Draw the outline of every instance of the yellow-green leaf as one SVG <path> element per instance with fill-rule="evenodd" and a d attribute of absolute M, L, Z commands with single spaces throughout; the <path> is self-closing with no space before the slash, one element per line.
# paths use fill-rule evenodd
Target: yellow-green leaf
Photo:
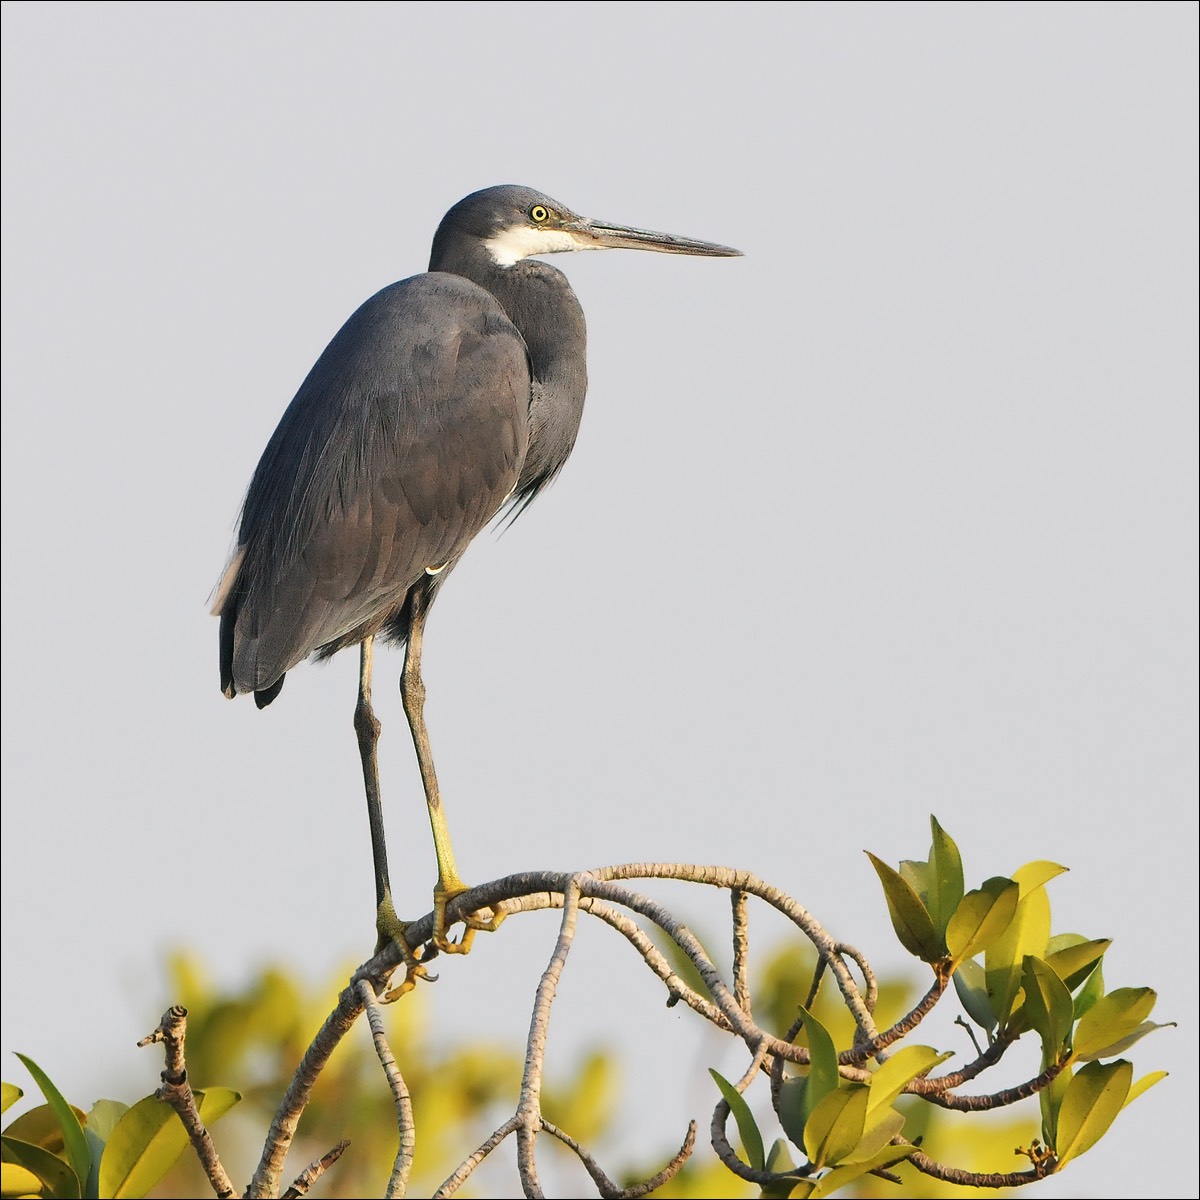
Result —
<path fill-rule="evenodd" d="M 1099 999 L 1077 1023 L 1074 1040 L 1074 1054 L 1079 1059 L 1103 1057 L 1112 1047 L 1131 1034 L 1144 1022 L 1155 1005 L 1157 994 L 1152 988 L 1119 988 Z"/>
<path fill-rule="evenodd" d="M 17 1056 L 37 1083 L 54 1114 L 62 1132 L 67 1161 L 79 1181 L 87 1178 L 90 1162 L 90 1154 L 81 1122 L 74 1109 L 70 1106 L 43 1070 L 30 1058 L 18 1052 Z"/>
<path fill-rule="evenodd" d="M 716 1071 L 710 1068 L 709 1072 L 718 1086 L 736 1121 L 743 1146 L 751 1167 L 757 1170 L 763 1170 L 765 1165 L 765 1152 L 761 1134 L 754 1118 L 743 1096 L 737 1091 L 736 1087 Z"/>
<path fill-rule="evenodd" d="M 1159 1070 L 1148 1074 L 1132 1084 L 1123 1106 L 1126 1107 L 1149 1089 L 1168 1076 L 1168 1072 Z"/>
<path fill-rule="evenodd" d="M 1013 873 L 1012 878 L 1019 884 L 1021 891 L 1020 896 L 1021 900 L 1059 875 L 1067 872 L 1068 868 L 1050 861 L 1038 860 L 1026 864 Z"/>
<path fill-rule="evenodd" d="M 875 1109 L 868 1117 L 864 1124 L 864 1133 L 858 1144 L 842 1161 L 843 1165 L 863 1161 L 873 1157 L 886 1147 L 904 1128 L 906 1121 L 905 1115 L 892 1107 L 887 1106 Z"/>
<path fill-rule="evenodd" d="M 1006 1025 L 1021 984 L 1025 955 L 1043 956 L 1050 934 L 1051 915 L 1049 899 L 1043 887 L 1039 885 L 1023 893 L 1012 920 L 1005 931 L 985 952 L 985 972 L 989 997 L 1000 1025 Z"/>
<path fill-rule="evenodd" d="M 43 1183 L 36 1174 L 15 1163 L 3 1162 L 0 1166 L 0 1196 L 4 1199 L 35 1196 L 41 1195 Z"/>
<path fill-rule="evenodd" d="M 928 910 L 910 883 L 886 863 L 867 851 L 868 856 L 880 879 L 896 935 L 906 950 L 926 962 L 937 962 L 944 954 L 942 939 L 935 929 Z"/>
<path fill-rule="evenodd" d="M 1045 960 L 1069 989 L 1073 990 L 1085 980 L 1111 944 L 1111 939 L 1099 939 L 1079 942 L 1059 949 L 1053 949 L 1053 944 L 1059 939 L 1052 939 L 1050 952 L 1047 953 Z"/>
<path fill-rule="evenodd" d="M 0 1113 L 7 1111 L 15 1102 L 21 1098 L 24 1093 L 18 1086 L 3 1081 L 0 1085 Z"/>
<path fill-rule="evenodd" d="M 959 902 L 949 920 L 946 930 L 946 945 L 956 964 L 969 959 L 986 950 L 1006 931 L 1015 914 L 1019 897 L 1019 885 L 1004 877 L 991 877 L 979 888 L 966 893 Z"/>
<path fill-rule="evenodd" d="M 1086 1152 L 1104 1135 L 1123 1106 L 1129 1091 L 1132 1078 L 1132 1064 L 1125 1060 L 1116 1060 L 1110 1063 L 1091 1062 L 1077 1072 L 1066 1090 L 1058 1117 L 1057 1139 L 1055 1146 L 1059 1168 Z"/>
<path fill-rule="evenodd" d="M 860 1084 L 852 1084 L 829 1094 L 815 1107 L 804 1130 L 804 1149 L 810 1160 L 818 1168 L 837 1164 L 854 1150 L 862 1138 L 870 1089 Z"/>
<path fill-rule="evenodd" d="M 898 1050 L 872 1073 L 869 1082 L 869 1098 L 867 1112 L 866 1125 L 869 1130 L 874 1121 L 881 1118 L 910 1081 L 925 1074 L 936 1065 L 952 1056 L 950 1052 L 941 1053 L 928 1046 L 914 1045 Z"/>
<path fill-rule="evenodd" d="M 49 1104 L 43 1104 L 30 1109 L 16 1117 L 4 1131 L 6 1135 L 27 1143 L 39 1146 L 58 1156 L 65 1156 L 65 1140 L 59 1120 Z M 72 1111 L 76 1119 L 82 1125 L 85 1120 L 83 1112 L 72 1105 Z"/>
<path fill-rule="evenodd" d="M 0 1140 L 3 1147 L 3 1157 L 5 1161 L 15 1163 L 36 1175 L 42 1181 L 46 1194 L 58 1200 L 78 1200 L 82 1192 L 82 1184 L 69 1165 L 46 1148 L 4 1135 Z"/>
<path fill-rule="evenodd" d="M 1067 986 L 1047 962 L 1032 955 L 1026 955 L 1023 966 L 1023 982 L 1024 1002 L 1020 1009 L 1028 1023 L 1041 1037 L 1043 1048 L 1043 1069 L 1059 1061 L 1060 1053 L 1071 1031 L 1073 1023 L 1073 1001 Z M 1015 1009 L 1009 1024 L 1016 1023 L 1017 1013 Z"/>
<path fill-rule="evenodd" d="M 1112 1057 L 1123 1053 L 1147 1035 L 1159 1029 L 1174 1027 L 1176 1022 L 1160 1023 L 1145 1021 L 1129 1033 L 1099 1050 L 1089 1054 L 1079 1056 L 1083 1061 Z"/>
<path fill-rule="evenodd" d="M 864 1161 L 851 1163 L 833 1169 L 819 1179 L 810 1195 L 813 1200 L 819 1200 L 830 1195 L 872 1171 L 885 1169 L 894 1165 L 910 1155 L 916 1150 L 916 1146 L 888 1146 Z"/>
<path fill-rule="evenodd" d="M 107 1142 L 101 1162 L 99 1177 L 100 1195 L 114 1199 L 143 1197 L 157 1184 L 178 1159 L 188 1144 L 188 1136 L 179 1118 L 170 1106 L 151 1095 L 138 1102 L 119 1119 Z M 240 1094 L 227 1088 L 218 1087 L 195 1093 L 203 1123 L 209 1128 L 241 1099 Z"/>

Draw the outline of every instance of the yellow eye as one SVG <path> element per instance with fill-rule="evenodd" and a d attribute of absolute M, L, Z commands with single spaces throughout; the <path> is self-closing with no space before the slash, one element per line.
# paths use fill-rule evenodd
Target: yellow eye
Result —
<path fill-rule="evenodd" d="M 530 218 L 536 223 L 543 223 L 549 219 L 550 213 L 548 209 L 541 205 L 534 205 L 530 211 Z"/>

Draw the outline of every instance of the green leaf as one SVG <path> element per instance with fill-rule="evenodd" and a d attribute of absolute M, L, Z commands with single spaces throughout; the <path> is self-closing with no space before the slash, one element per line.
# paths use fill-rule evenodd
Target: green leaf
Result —
<path fill-rule="evenodd" d="M 151 1095 L 141 1100 L 120 1117 L 107 1142 L 100 1166 L 99 1181 L 101 1195 L 113 1199 L 143 1197 L 158 1183 L 179 1158 L 189 1143 L 188 1134 L 171 1106 Z M 242 1098 L 232 1089 L 218 1087 L 195 1093 L 202 1121 L 209 1128 Z"/>
<path fill-rule="evenodd" d="M 1104 1135 L 1123 1106 L 1130 1089 L 1133 1065 L 1124 1059 L 1108 1063 L 1090 1062 L 1075 1075 L 1066 1091 L 1059 1114 L 1055 1147 L 1059 1169 L 1088 1150 Z"/>
<path fill-rule="evenodd" d="M 765 1154 L 762 1137 L 755 1120 L 744 1098 L 733 1085 L 716 1071 L 710 1068 L 709 1072 L 717 1084 L 736 1121 L 743 1146 L 751 1167 L 757 1170 L 765 1169 Z"/>
<path fill-rule="evenodd" d="M 801 1105 L 802 1120 L 805 1124 L 812 1112 L 825 1096 L 838 1088 L 840 1082 L 837 1053 L 832 1037 L 821 1023 L 803 1007 L 799 1006 L 804 1022 L 804 1030 L 810 1055 L 810 1063 Z M 801 1139 L 797 1139 L 797 1144 L 802 1144 Z"/>
<path fill-rule="evenodd" d="M 46 1074 L 32 1059 L 18 1052 L 17 1056 L 37 1083 L 54 1114 L 62 1131 L 67 1160 L 73 1172 L 81 1181 L 87 1179 L 90 1163 L 90 1153 L 81 1123 L 73 1110 Z"/>
<path fill-rule="evenodd" d="M 18 1100 L 24 1095 L 23 1091 L 17 1086 L 7 1082 L 2 1082 L 0 1085 L 0 1113 L 5 1112 Z"/>
<path fill-rule="evenodd" d="M 784 1079 L 780 1091 L 778 1110 L 779 1121 L 788 1138 L 797 1146 L 803 1146 L 803 1130 L 810 1110 L 804 1101 L 808 1091 L 808 1078 L 795 1076 Z"/>
<path fill-rule="evenodd" d="M 1073 1026 L 1073 1001 L 1067 986 L 1046 961 L 1027 954 L 1023 964 L 1023 987 L 1025 999 L 1021 1009 L 1025 1018 L 1041 1038 L 1043 1049 L 1043 1069 L 1057 1062 Z M 1015 1011 L 1012 1020 L 1017 1020 Z"/>
<path fill-rule="evenodd" d="M 1043 956 L 1049 939 L 1051 918 L 1049 899 L 1042 885 L 1026 890 L 1022 885 L 1022 895 L 1012 920 L 1005 931 L 985 952 L 985 973 L 991 1005 L 1001 1026 L 1006 1025 L 1021 985 L 1025 955 Z M 1024 871 L 1044 864 L 1030 864 Z"/>
<path fill-rule="evenodd" d="M 1102 962 L 1097 964 L 1075 996 L 1074 1005 L 1074 1012 L 1075 1020 L 1079 1021 L 1105 994 L 1105 989 L 1102 966 Z"/>
<path fill-rule="evenodd" d="M 105 1146 L 114 1128 L 129 1106 L 123 1103 L 109 1099 L 101 1099 L 96 1101 L 87 1115 L 84 1127 L 91 1159 L 88 1177 L 84 1184 L 84 1194 L 90 1197 L 99 1196 L 99 1171 Z"/>
<path fill-rule="evenodd" d="M 889 1058 L 872 1073 L 869 1082 L 869 1098 L 865 1124 L 866 1129 L 870 1131 L 875 1123 L 884 1119 L 891 1105 L 910 1081 L 927 1073 L 936 1065 L 953 1056 L 950 1052 L 940 1053 L 929 1046 L 916 1045 L 900 1049 Z"/>
<path fill-rule="evenodd" d="M 1123 1106 L 1126 1107 L 1160 1081 L 1168 1076 L 1168 1072 L 1159 1070 L 1148 1074 L 1140 1079 L 1132 1085 Z"/>
<path fill-rule="evenodd" d="M 830 1171 L 818 1180 L 815 1187 L 809 1195 L 815 1200 L 829 1196 L 870 1172 L 888 1168 L 908 1157 L 916 1150 L 916 1146 L 888 1146 L 867 1160 L 840 1166 Z"/>
<path fill-rule="evenodd" d="M 927 903 L 930 885 L 929 863 L 924 861 L 902 860 L 899 864 L 899 874 L 914 890 L 923 902 Z"/>
<path fill-rule="evenodd" d="M 1054 948 L 1058 938 L 1053 938 L 1050 942 L 1045 960 L 1070 990 L 1074 990 L 1088 977 L 1111 944 L 1111 939 L 1083 940 L 1063 948 Z"/>
<path fill-rule="evenodd" d="M 765 1169 L 776 1174 L 786 1176 L 782 1179 L 762 1186 L 761 1196 L 762 1200 L 785 1200 L 801 1177 L 788 1174 L 795 1171 L 795 1165 L 792 1159 L 787 1141 L 781 1138 L 775 1140 L 767 1154 Z"/>
<path fill-rule="evenodd" d="M 862 1138 L 870 1089 L 860 1084 L 851 1084 L 828 1094 L 815 1108 L 804 1130 L 804 1146 L 806 1154 L 817 1168 L 837 1164 L 854 1150 Z"/>
<path fill-rule="evenodd" d="M 895 933 L 905 949 L 925 962 L 936 962 L 945 955 L 941 938 L 935 929 L 928 910 L 910 883 L 888 865 L 867 850 L 867 853 L 881 881 Z"/>
<path fill-rule="evenodd" d="M 1111 1048 L 1135 1031 L 1145 1021 L 1155 1004 L 1158 995 L 1152 988 L 1119 988 L 1099 999 L 1078 1022 L 1074 1039 L 1074 1052 L 1076 1057 L 1083 1060 L 1104 1057 L 1108 1053 L 1117 1053 Z"/>
<path fill-rule="evenodd" d="M 1002 877 L 994 877 L 985 881 L 981 888 L 966 893 L 959 902 L 948 922 L 946 930 L 946 944 L 956 964 L 969 959 L 989 948 L 1007 929 L 1015 914 L 1019 897 L 1019 885 L 1012 880 Z"/>
<path fill-rule="evenodd" d="M 964 879 L 960 853 L 954 841 L 942 828 L 935 817 L 931 815 L 932 841 L 928 866 L 929 881 L 928 890 L 928 906 L 933 923 L 940 938 L 945 939 L 949 922 L 964 895 Z"/>
<path fill-rule="evenodd" d="M 958 998 L 964 1009 L 974 1022 L 986 1031 L 991 1032 L 996 1028 L 996 1018 L 987 992 L 985 971 L 974 959 L 966 959 L 959 963 L 953 977 Z"/>
<path fill-rule="evenodd" d="M 69 1165 L 46 1148 L 4 1135 L 1 1139 L 4 1160 L 18 1165 L 35 1174 L 44 1186 L 46 1193 L 58 1200 L 77 1200 L 81 1195 L 81 1182 Z"/>
<path fill-rule="evenodd" d="M 808 1200 L 812 1195 L 816 1185 L 814 1181 L 808 1180 L 801 1180 L 793 1186 L 791 1190 L 788 1194 L 788 1200 Z"/>
<path fill-rule="evenodd" d="M 777 1173 L 784 1173 L 795 1169 L 795 1164 L 791 1156 L 787 1141 L 783 1139 L 776 1139 L 766 1157 L 765 1164 L 765 1170 Z"/>
<path fill-rule="evenodd" d="M 93 1133 L 103 1141 L 107 1142 L 120 1119 L 129 1110 L 129 1105 L 119 1101 L 108 1099 L 98 1099 L 86 1116 L 85 1123 L 86 1130 Z"/>
<path fill-rule="evenodd" d="M 1038 1094 L 1042 1123 L 1042 1140 L 1046 1146 L 1055 1146 L 1057 1139 L 1057 1129 L 1058 1117 L 1065 1094 L 1073 1078 L 1074 1072 L 1072 1067 L 1068 1065 L 1044 1088 Z"/>

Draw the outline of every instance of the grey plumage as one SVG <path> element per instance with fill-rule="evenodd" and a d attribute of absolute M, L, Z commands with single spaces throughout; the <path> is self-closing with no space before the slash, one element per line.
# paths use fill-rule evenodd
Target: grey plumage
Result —
<path fill-rule="evenodd" d="M 579 249 L 623 247 L 712 256 L 737 255 L 727 247 L 588 220 L 533 189 L 509 185 L 473 193 L 449 210 L 435 234 L 429 272 L 383 288 L 356 310 L 322 353 L 284 414 L 254 473 L 243 508 L 236 551 L 217 590 L 221 687 L 227 697 L 252 691 L 260 708 L 277 697 L 287 672 L 311 654 L 323 657 L 362 643 L 359 703 L 356 716 L 372 832 L 381 935 L 404 940 L 390 903 L 375 750 L 379 727 L 370 704 L 371 646 L 376 635 L 408 644 L 401 688 L 426 791 L 440 867 L 435 906 L 464 888 L 454 866 L 424 726 L 419 660 L 424 617 L 442 583 L 473 539 L 508 502 L 517 515 L 562 468 L 575 443 L 587 391 L 584 313 L 563 273 L 530 255 Z M 443 949 L 470 944 L 446 943 L 443 928 L 434 939 Z"/>

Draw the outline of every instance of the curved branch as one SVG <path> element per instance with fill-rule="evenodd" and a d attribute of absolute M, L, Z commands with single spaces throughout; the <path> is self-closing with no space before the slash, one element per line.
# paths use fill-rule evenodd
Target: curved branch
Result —
<path fill-rule="evenodd" d="M 415 1150 L 415 1127 L 410 1096 L 386 1038 L 381 1008 L 371 982 L 361 978 L 356 986 L 367 1016 L 375 1049 L 387 1079 L 396 1110 L 399 1141 L 392 1172 L 385 1193 L 388 1200 L 405 1195 Z"/>

